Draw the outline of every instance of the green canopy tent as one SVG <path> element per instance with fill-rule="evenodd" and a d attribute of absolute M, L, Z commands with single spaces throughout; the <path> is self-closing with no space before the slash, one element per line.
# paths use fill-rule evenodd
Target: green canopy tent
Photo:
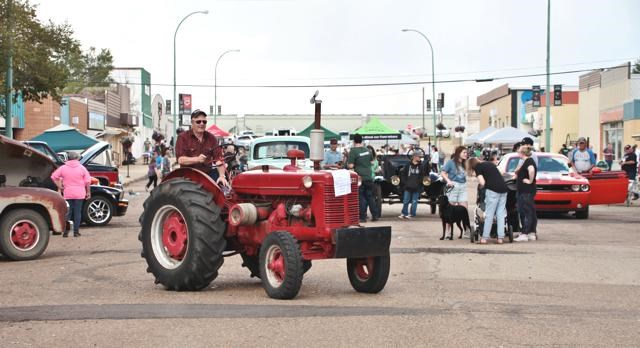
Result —
<path fill-rule="evenodd" d="M 45 142 L 56 152 L 75 150 L 84 150 L 99 142 L 99 141 L 80 132 L 75 128 L 62 124 L 46 130 L 41 134 L 31 139 L 33 141 L 40 141 Z"/>
<path fill-rule="evenodd" d="M 371 118 L 371 120 L 363 126 L 359 128 L 350 136 L 352 140 L 354 134 L 359 134 L 363 136 L 363 140 L 394 140 L 401 139 L 401 133 L 398 131 L 389 127 L 376 118 Z"/>
<path fill-rule="evenodd" d="M 336 133 L 328 129 L 323 126 L 321 126 L 321 128 L 324 132 L 324 140 L 327 141 L 331 140 L 332 138 L 339 139 L 340 139 L 340 136 Z M 311 130 L 315 129 L 315 122 L 312 122 L 308 127 L 301 131 L 297 133 L 297 135 L 302 136 L 310 137 Z"/>

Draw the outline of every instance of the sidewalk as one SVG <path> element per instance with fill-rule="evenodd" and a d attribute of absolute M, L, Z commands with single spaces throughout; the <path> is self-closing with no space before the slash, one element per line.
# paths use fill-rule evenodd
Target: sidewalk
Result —
<path fill-rule="evenodd" d="M 143 164 L 143 158 L 141 157 L 136 160 L 136 164 L 132 165 L 121 165 L 118 169 L 123 182 L 122 183 L 125 188 L 132 184 L 142 181 L 146 181 L 148 179 L 147 175 L 148 169 L 148 164 Z M 177 162 L 174 158 L 170 158 L 173 170 L 177 167 Z M 160 181 L 160 178 L 157 179 Z"/>

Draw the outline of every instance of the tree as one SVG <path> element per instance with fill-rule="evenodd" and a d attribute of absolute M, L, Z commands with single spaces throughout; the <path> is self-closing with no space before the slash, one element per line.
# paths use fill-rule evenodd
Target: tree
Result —
<path fill-rule="evenodd" d="M 84 54 L 77 53 L 69 59 L 69 67 L 71 77 L 64 90 L 65 93 L 79 93 L 87 87 L 108 87 L 113 80 L 109 76 L 110 72 L 113 68 L 113 57 L 108 49 L 101 49 L 100 53 L 96 53 L 96 47 L 92 47 Z"/>
<path fill-rule="evenodd" d="M 632 73 L 635 73 L 640 74 L 640 57 L 634 64 L 632 68 Z"/>
<path fill-rule="evenodd" d="M 70 67 L 77 63 L 72 60 L 81 54 L 79 42 L 73 38 L 73 29 L 67 24 L 58 25 L 52 22 L 44 23 L 37 19 L 36 12 L 36 6 L 22 0 L 0 0 L 0 87 L 2 91 L 2 95 L 6 95 L 6 84 L 7 58 L 10 51 L 8 38 L 11 38 L 11 51 L 13 59 L 14 93 L 21 93 L 24 100 L 38 101 L 49 96 L 58 102 L 61 98 L 62 89 L 66 86 L 71 74 Z M 8 19 L 8 11 L 11 3 L 10 21 Z"/>

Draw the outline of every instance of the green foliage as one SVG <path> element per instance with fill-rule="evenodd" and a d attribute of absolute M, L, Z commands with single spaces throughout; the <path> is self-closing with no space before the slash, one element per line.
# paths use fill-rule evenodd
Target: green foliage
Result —
<path fill-rule="evenodd" d="M 632 73 L 635 73 L 640 74 L 640 59 L 637 59 L 632 68 Z"/>
<path fill-rule="evenodd" d="M 49 96 L 60 102 L 63 92 L 70 93 L 78 92 L 88 86 L 109 86 L 109 72 L 113 67 L 113 57 L 108 49 L 102 49 L 99 53 L 92 47 L 85 53 L 81 52 L 80 43 L 73 36 L 73 30 L 68 23 L 59 25 L 52 22 L 43 23 L 36 17 L 37 7 L 26 0 L 0 0 L 0 90 L 4 96 L 6 92 L 6 84 L 7 58 L 11 48 L 13 60 L 13 92 L 21 92 L 24 100 L 38 101 Z"/>
<path fill-rule="evenodd" d="M 57 100 L 61 98 L 60 93 L 65 86 L 70 76 L 69 65 L 69 58 L 81 51 L 79 42 L 73 38 L 73 31 L 68 24 L 58 25 L 52 22 L 42 23 L 36 16 L 36 7 L 27 1 L 17 0 L 0 0 L 0 79 L 2 94 L 6 93 L 5 81 L 7 66 L 7 58 L 10 48 L 13 58 L 13 81 L 14 91 L 21 91 L 24 100 L 38 100 L 50 96 Z"/>
<path fill-rule="evenodd" d="M 92 47 L 84 54 L 76 54 L 70 58 L 70 64 L 69 68 L 72 76 L 63 92 L 68 93 L 78 93 L 84 90 L 88 87 L 108 87 L 113 80 L 108 76 L 113 67 L 113 57 L 108 49 L 103 49 L 98 53 L 96 53 L 96 48 Z"/>

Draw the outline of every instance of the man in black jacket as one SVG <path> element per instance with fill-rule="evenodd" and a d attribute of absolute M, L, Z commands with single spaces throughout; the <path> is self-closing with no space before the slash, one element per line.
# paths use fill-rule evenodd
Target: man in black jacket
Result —
<path fill-rule="evenodd" d="M 421 164 L 422 154 L 418 151 L 414 151 L 413 153 L 411 162 L 406 165 L 402 170 L 401 175 L 402 182 L 404 185 L 403 204 L 402 213 L 398 218 L 405 219 L 409 219 L 416 216 L 418 201 L 422 188 L 422 182 L 426 172 L 425 167 Z M 408 206 L 411 201 L 411 212 L 409 216 Z"/>

